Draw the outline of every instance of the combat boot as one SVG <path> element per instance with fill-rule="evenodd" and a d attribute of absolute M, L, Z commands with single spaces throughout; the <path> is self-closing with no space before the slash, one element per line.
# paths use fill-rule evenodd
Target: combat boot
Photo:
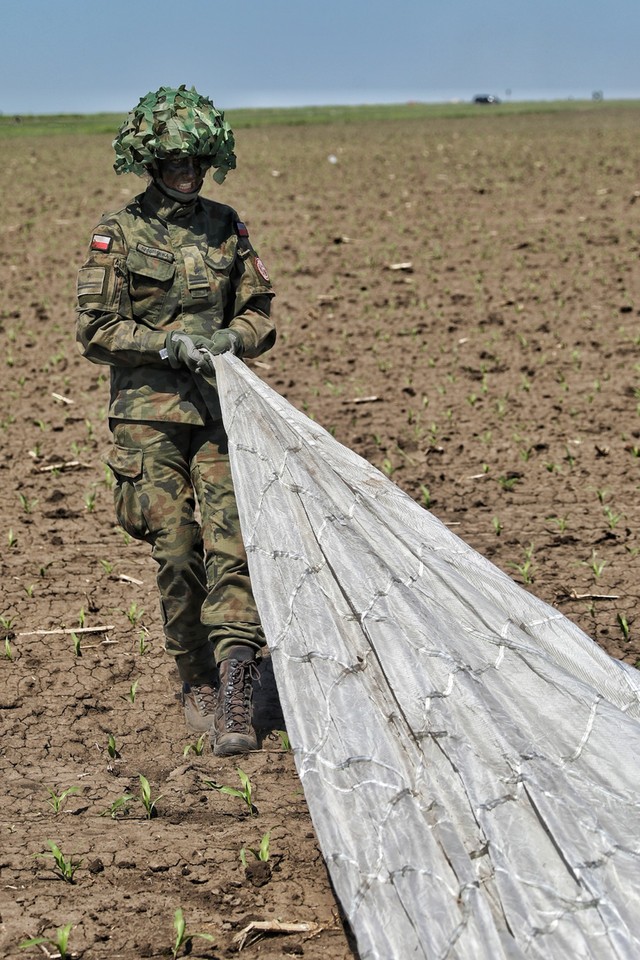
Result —
<path fill-rule="evenodd" d="M 220 685 L 217 700 L 214 723 L 211 732 L 214 755 L 223 756 L 246 753 L 257 749 L 257 736 L 252 724 L 252 709 L 253 681 L 259 677 L 255 664 L 253 649 L 236 645 L 230 649 L 228 658 L 219 663 Z"/>
<path fill-rule="evenodd" d="M 184 710 L 186 726 L 192 731 L 199 734 L 206 733 L 212 728 L 215 718 L 216 696 L 216 689 L 213 683 L 192 684 L 184 682 L 182 686 L 182 693 L 181 697 Z"/>

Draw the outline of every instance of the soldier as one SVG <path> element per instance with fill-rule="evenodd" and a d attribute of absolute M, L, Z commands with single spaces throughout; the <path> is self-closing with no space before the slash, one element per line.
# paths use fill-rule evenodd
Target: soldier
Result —
<path fill-rule="evenodd" d="M 183 86 L 147 94 L 127 117 L 114 140 L 116 174 L 131 172 L 148 177 L 147 189 L 118 212 L 104 216 L 92 234 L 88 257 L 78 274 L 77 336 L 82 354 L 93 362 L 111 366 L 109 424 L 114 441 L 108 461 L 115 478 L 115 508 L 119 523 L 133 537 L 150 543 L 157 570 L 166 651 L 176 659 L 187 725 L 198 734 L 209 730 L 215 755 L 243 753 L 258 747 L 251 719 L 254 662 L 265 642 L 250 584 L 217 393 L 210 381 L 214 374 L 212 356 L 228 351 L 242 357 L 258 357 L 275 343 L 275 330 L 269 314 L 273 293 L 267 271 L 249 241 L 248 230 L 231 207 L 199 197 L 207 169 L 219 184 L 235 166 L 234 137 L 227 122 L 209 99 Z"/>

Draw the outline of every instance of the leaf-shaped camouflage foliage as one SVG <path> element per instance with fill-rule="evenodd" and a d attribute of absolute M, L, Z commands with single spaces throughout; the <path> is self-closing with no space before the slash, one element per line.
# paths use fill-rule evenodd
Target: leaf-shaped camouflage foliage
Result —
<path fill-rule="evenodd" d="M 144 175 L 147 166 L 155 160 L 177 155 L 207 157 L 215 169 L 214 179 L 221 184 L 228 171 L 236 166 L 233 133 L 222 112 L 218 110 L 210 99 L 182 85 L 178 88 L 163 87 L 144 96 L 123 122 L 113 143 L 116 156 L 114 167 L 117 174 L 129 172 Z"/>

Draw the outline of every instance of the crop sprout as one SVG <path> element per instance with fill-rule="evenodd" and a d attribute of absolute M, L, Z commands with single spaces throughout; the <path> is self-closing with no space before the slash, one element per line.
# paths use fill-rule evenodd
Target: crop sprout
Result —
<path fill-rule="evenodd" d="M 191 953 L 191 942 L 194 938 L 198 938 L 214 944 L 214 937 L 210 934 L 198 932 L 187 932 L 186 925 L 182 909 L 178 908 L 175 912 L 174 917 L 174 929 L 176 934 L 171 954 L 172 960 L 176 960 L 180 951 L 184 947 L 185 954 Z"/>
<path fill-rule="evenodd" d="M 77 793 L 80 788 L 73 786 L 62 791 L 58 796 L 52 788 L 46 787 L 50 796 L 46 802 L 53 808 L 54 814 L 58 814 L 67 798 L 71 795 Z"/>
<path fill-rule="evenodd" d="M 251 817 L 258 812 L 252 801 L 252 787 L 249 776 L 238 767 L 237 772 L 242 784 L 242 789 L 240 789 L 229 786 L 219 784 L 211 780 L 203 780 L 206 785 L 219 792 L 230 796 L 239 798 L 243 800 Z"/>
<path fill-rule="evenodd" d="M 240 859 L 244 867 L 247 868 L 247 858 L 246 854 L 248 850 L 255 858 L 255 859 L 265 863 L 269 861 L 270 857 L 270 830 L 262 836 L 260 844 L 258 848 L 248 847 L 242 847 L 240 851 Z"/>
<path fill-rule="evenodd" d="M 69 936 L 74 924 L 69 922 L 57 930 L 53 937 L 43 936 L 39 936 L 22 941 L 19 945 L 19 949 L 28 949 L 32 947 L 40 947 L 48 957 L 58 956 L 59 960 L 68 960 L 71 955 L 68 951 L 68 946 Z M 57 950 L 57 955 L 49 953 L 44 947 L 45 943 Z"/>
<path fill-rule="evenodd" d="M 67 858 L 56 843 L 51 840 L 47 840 L 51 851 L 33 855 L 34 857 L 44 859 L 49 857 L 53 859 L 55 864 L 53 868 L 65 882 L 73 884 L 76 871 L 80 866 L 83 861 L 76 861 L 71 857 Z"/>

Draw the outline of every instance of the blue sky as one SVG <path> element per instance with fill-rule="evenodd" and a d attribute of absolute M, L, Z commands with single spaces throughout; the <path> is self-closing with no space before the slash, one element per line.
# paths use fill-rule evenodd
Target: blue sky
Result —
<path fill-rule="evenodd" d="M 640 0 L 380 0 L 102 0 L 2 0 L 0 7 L 0 113 L 127 112 L 148 90 L 185 83 L 210 96 L 222 110 L 251 106 L 466 100 L 478 93 L 491 93 L 508 100 L 588 98 L 598 89 L 607 98 L 640 97 Z"/>

